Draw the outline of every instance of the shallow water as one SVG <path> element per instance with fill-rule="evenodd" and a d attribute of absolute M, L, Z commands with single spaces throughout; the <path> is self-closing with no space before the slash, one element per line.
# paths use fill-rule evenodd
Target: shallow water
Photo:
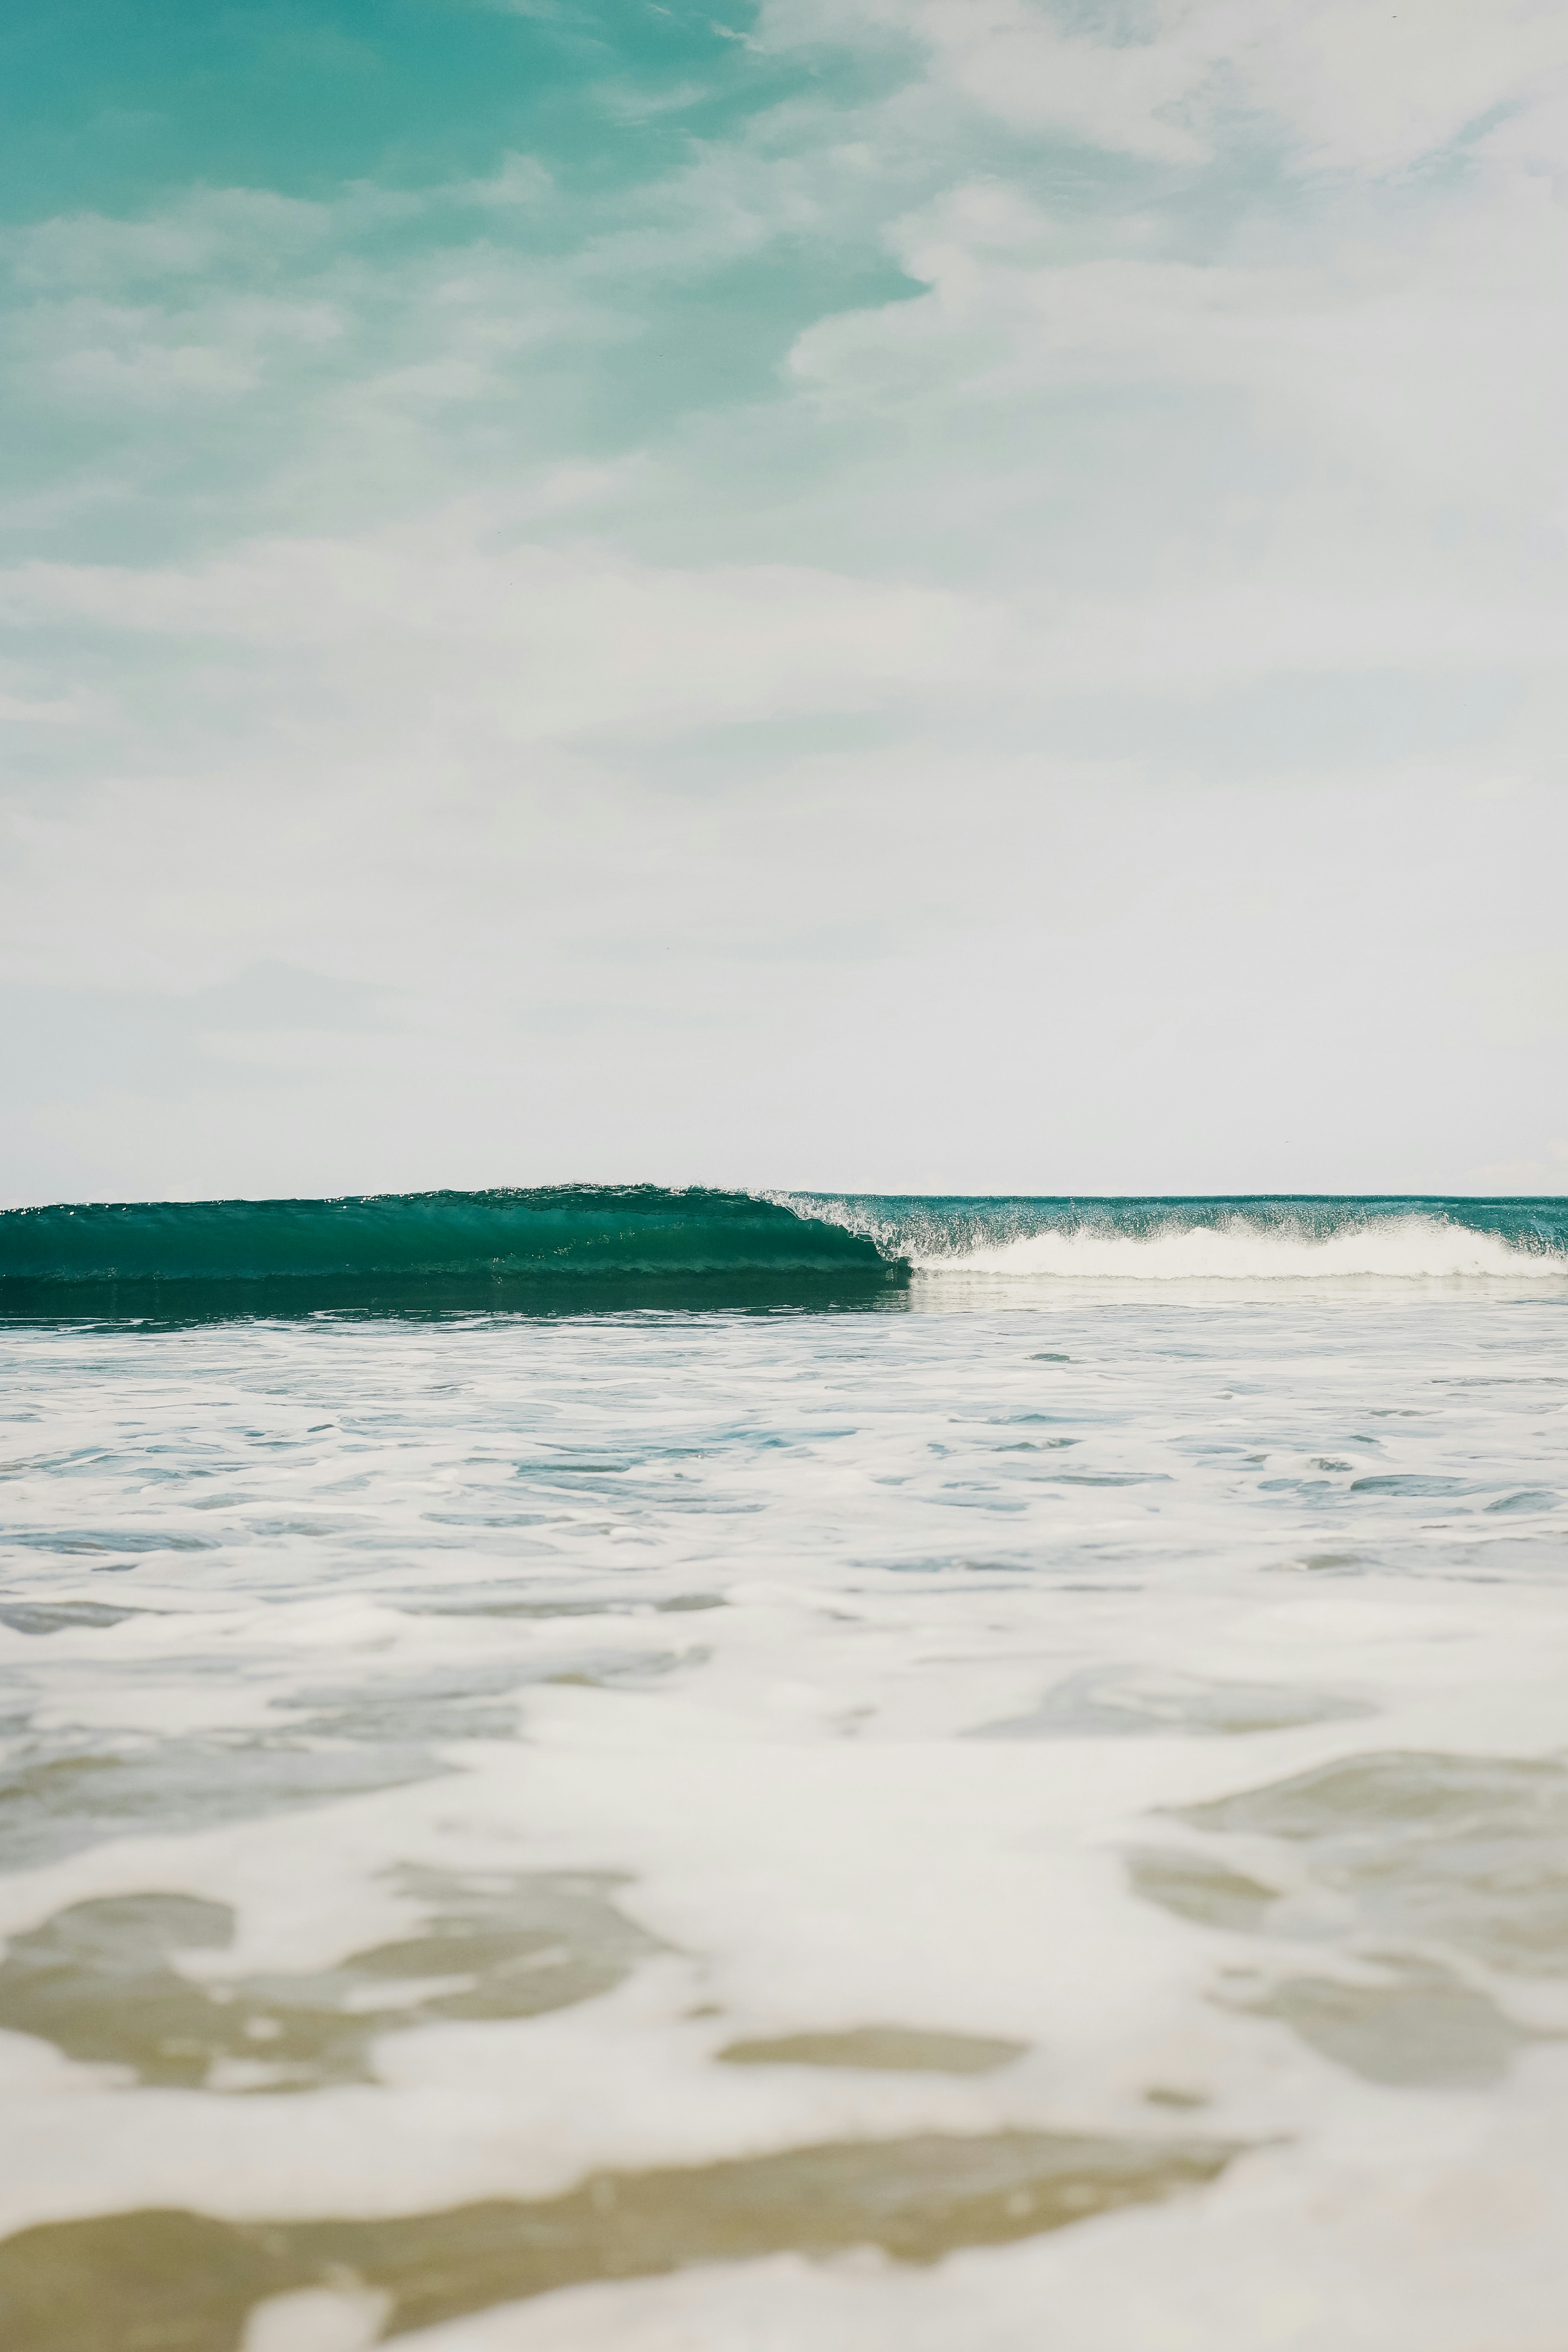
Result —
<path fill-rule="evenodd" d="M 973 1269 L 844 1310 L 2 1326 L 4 1822 L 0 2313 L 16 2352 L 347 2352 L 387 2335 L 441 2352 L 675 2352 L 675 2347 L 989 2347 L 1077 2352 L 1297 2347 L 1561 2352 L 1568 2213 L 1568 1288 L 1559 1280 L 1016 1281 Z"/>

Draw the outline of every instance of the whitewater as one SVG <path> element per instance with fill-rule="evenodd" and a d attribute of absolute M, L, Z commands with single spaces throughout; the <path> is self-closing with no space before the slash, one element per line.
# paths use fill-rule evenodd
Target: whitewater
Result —
<path fill-rule="evenodd" d="M 983 1201 L 579 1187 L 322 1202 L 73 1204 L 0 1213 L 0 2342 L 26 2352 L 1561 2352 L 1568 2291 L 1568 1202 L 1450 1200 Z"/>

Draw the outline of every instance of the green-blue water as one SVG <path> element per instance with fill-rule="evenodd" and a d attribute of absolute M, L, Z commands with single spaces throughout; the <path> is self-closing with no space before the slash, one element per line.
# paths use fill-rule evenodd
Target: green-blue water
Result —
<path fill-rule="evenodd" d="M 1436 2352 L 1552 2352 L 1568 2169 L 1568 1203 L 1517 1201 L 837 1199 L 641 1188 L 28 1209 L 0 1215 L 0 2342 L 14 2352 L 357 2352 L 400 2338 L 446 2352 L 630 2352 L 769 2343 L 786 2352 L 1033 2352 L 1043 2314 L 1070 2352 L 1208 2342 L 1219 2280 L 1235 2347 L 1340 2344 L 1387 2352 L 1417 2336 Z M 1496 2328 L 1442 2333 L 1455 2267 L 1482 2283 Z"/>
<path fill-rule="evenodd" d="M 782 1297 L 822 1300 L 881 1292 L 909 1276 L 868 1238 L 760 1197 L 697 1188 L 571 1186 L 295 1201 L 56 1205 L 0 1214 L 0 1312 L 88 1311 L 116 1313 L 289 1312 L 337 1307 L 413 1309 L 571 1304 L 763 1304 Z"/>
<path fill-rule="evenodd" d="M 852 1303 L 906 1288 L 915 1272 L 1087 1279 L 1310 1278 L 1322 1274 L 1433 1279 L 1540 1275 L 1568 1265 L 1568 1202 L 1559 1200 L 1321 1196 L 1113 1199 L 783 1195 L 649 1186 L 576 1186 L 305 1200 L 50 1205 L 0 1213 L 0 1311 L 125 1313 L 283 1312 L 340 1307 L 397 1309 L 634 1305 Z"/>

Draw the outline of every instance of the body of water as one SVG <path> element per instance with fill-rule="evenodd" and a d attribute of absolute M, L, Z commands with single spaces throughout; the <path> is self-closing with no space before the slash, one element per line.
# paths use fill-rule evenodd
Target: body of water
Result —
<path fill-rule="evenodd" d="M 1562 2352 L 1568 2281 L 1568 1203 L 1511 1201 L 945 1202 L 632 1191 L 7 1212 L 0 1220 L 0 1678 L 5 1875 L 0 1877 L 0 2337 L 26 2352 Z"/>

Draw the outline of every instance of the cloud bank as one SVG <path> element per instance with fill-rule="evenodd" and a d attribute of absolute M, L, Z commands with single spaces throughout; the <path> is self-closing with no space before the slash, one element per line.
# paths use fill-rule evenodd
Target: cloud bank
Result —
<path fill-rule="evenodd" d="M 218 99 L 198 110 L 172 21 L 154 6 L 137 67 L 98 67 L 105 130 L 90 165 L 47 113 L 8 185 L 0 367 L 16 428 L 3 476 L 1 970 L 13 1199 L 625 1178 L 967 1190 L 1559 1189 L 1564 1126 L 1556 877 L 1563 850 L 1567 333 L 1554 292 L 1567 261 L 1568 35 L 1554 5 L 1426 0 L 1387 16 L 1308 0 L 1047 6 L 1043 0 L 770 0 L 723 23 L 627 5 L 546 16 L 429 2 L 407 12 L 261 9 L 205 64 Z"/>

